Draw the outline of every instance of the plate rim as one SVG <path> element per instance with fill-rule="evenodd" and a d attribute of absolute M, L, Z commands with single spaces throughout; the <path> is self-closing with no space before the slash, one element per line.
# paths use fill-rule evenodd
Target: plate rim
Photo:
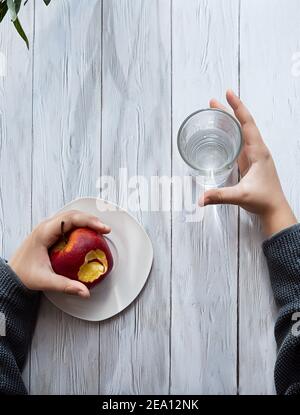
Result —
<path fill-rule="evenodd" d="M 97 318 L 93 319 L 76 316 L 68 311 L 63 310 L 57 306 L 48 294 L 50 295 L 54 293 L 51 291 L 43 291 L 43 295 L 58 309 L 64 313 L 73 317 L 84 321 L 97 322 L 105 321 L 117 316 L 125 310 L 138 298 L 145 286 L 147 282 L 150 275 L 153 264 L 154 256 L 154 252 L 152 242 L 148 234 L 140 222 L 130 213 L 125 209 L 120 206 L 116 203 L 106 199 L 90 196 L 80 196 L 67 203 L 53 214 L 55 215 L 61 212 L 66 208 L 75 202 L 83 200 L 95 201 L 99 200 L 109 204 L 115 207 L 119 210 L 127 214 L 139 227 L 141 229 L 147 240 L 151 251 L 150 254 L 150 260 L 149 269 L 146 277 L 138 293 L 130 303 L 126 306 L 116 313 L 102 319 Z M 75 208 L 73 210 L 81 210 Z"/>

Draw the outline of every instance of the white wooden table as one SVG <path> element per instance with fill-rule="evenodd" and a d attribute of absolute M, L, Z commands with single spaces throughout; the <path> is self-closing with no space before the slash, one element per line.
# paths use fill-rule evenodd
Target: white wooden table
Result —
<path fill-rule="evenodd" d="M 182 175 L 188 172 L 177 152 L 176 135 L 180 123 L 192 111 L 207 106 L 210 97 L 222 99 L 228 86 L 238 91 L 253 113 L 274 156 L 285 191 L 296 212 L 300 214 L 298 173 L 300 162 L 300 81 L 292 60 L 300 50 L 300 12 L 298 0 L 60 0 L 53 0 L 48 9 L 42 2 L 29 0 L 20 17 L 29 36 L 30 50 L 20 40 L 8 19 L 0 25 L 0 51 L 7 63 L 7 75 L 0 79 L 0 214 L 2 255 L 8 257 L 34 225 L 76 197 L 97 195 L 96 180 L 101 175 L 117 175 L 120 167 L 127 167 L 130 175 Z M 43 301 L 24 377 L 31 394 L 104 394 L 123 393 L 274 394 L 273 369 L 276 352 L 273 330 L 276 312 L 261 246 L 262 238 L 257 220 L 235 207 L 207 207 L 203 223 L 183 223 L 180 214 L 140 212 L 137 216 L 153 241 L 155 261 L 147 285 L 137 300 L 122 314 L 100 324 L 83 322 L 61 312 L 47 301 Z M 122 204 L 122 194 L 110 194 L 110 199 Z"/>

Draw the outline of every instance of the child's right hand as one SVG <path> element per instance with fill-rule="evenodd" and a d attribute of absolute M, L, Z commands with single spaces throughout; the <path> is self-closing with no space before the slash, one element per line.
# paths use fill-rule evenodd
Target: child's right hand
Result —
<path fill-rule="evenodd" d="M 66 232 L 75 227 L 88 227 L 100 233 L 105 234 L 110 232 L 110 228 L 102 223 L 99 218 L 76 210 L 66 212 L 62 212 L 40 223 L 23 242 L 8 263 L 12 269 L 17 275 L 25 286 L 30 290 L 57 291 L 80 296 L 86 299 L 90 295 L 87 287 L 79 281 L 72 280 L 62 275 L 59 275 L 54 272 L 50 262 L 48 250 L 61 236 L 61 223 L 64 222 L 65 226 L 64 228 Z"/>
<path fill-rule="evenodd" d="M 258 214 L 261 218 L 264 232 L 268 236 L 296 223 L 297 221 L 283 193 L 274 162 L 270 152 L 264 142 L 252 116 L 239 98 L 232 91 L 228 91 L 226 97 L 229 104 L 232 108 L 241 125 L 244 143 L 238 162 L 239 168 L 242 178 L 238 184 L 232 187 L 213 189 L 206 191 L 203 197 L 201 205 L 220 204 L 234 204 L 239 206 L 252 213 Z M 214 99 L 210 103 L 211 108 L 227 109 Z"/>

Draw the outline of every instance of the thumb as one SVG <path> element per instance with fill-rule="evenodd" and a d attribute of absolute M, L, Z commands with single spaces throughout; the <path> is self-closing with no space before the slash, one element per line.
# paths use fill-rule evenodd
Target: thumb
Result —
<path fill-rule="evenodd" d="M 206 191 L 203 196 L 199 204 L 203 206 L 209 205 L 220 204 L 231 204 L 238 205 L 240 201 L 239 192 L 237 186 L 232 186 L 234 187 L 229 187 L 213 189 Z"/>
<path fill-rule="evenodd" d="M 48 282 L 47 290 L 54 291 L 62 292 L 67 294 L 76 295 L 77 295 L 83 298 L 88 298 L 90 297 L 90 293 L 87 287 L 82 283 L 78 281 L 70 279 L 61 275 L 53 273 L 51 273 L 51 277 L 49 278 Z"/>

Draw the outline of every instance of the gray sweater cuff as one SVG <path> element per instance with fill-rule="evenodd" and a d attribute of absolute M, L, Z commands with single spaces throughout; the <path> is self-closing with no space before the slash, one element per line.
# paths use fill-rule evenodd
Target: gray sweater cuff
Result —
<path fill-rule="evenodd" d="M 21 296 L 25 299 L 31 300 L 39 294 L 37 292 L 30 290 L 26 287 L 15 273 L 4 259 L 0 258 L 0 291 L 1 293 L 5 292 L 6 295 L 11 298 L 15 297 L 17 295 L 18 297 Z M 5 308 L 6 304 L 1 304 L 1 308 Z"/>
<path fill-rule="evenodd" d="M 300 298 L 300 224 L 296 224 L 279 232 L 263 242 L 263 250 L 266 257 L 270 274 L 271 282 L 277 304 L 281 307 L 291 302 Z"/>
<path fill-rule="evenodd" d="M 5 261 L 0 258 L 0 309 L 2 320 L 4 315 L 6 322 L 6 330 L 9 334 L 10 330 L 14 331 L 17 327 L 18 332 L 22 333 L 20 340 L 26 343 L 28 342 L 27 337 L 29 333 L 30 333 L 35 321 L 36 313 L 39 297 L 39 293 L 28 289 L 21 281 L 15 273 Z"/>
<path fill-rule="evenodd" d="M 0 307 L 1 317 L 0 350 L 0 394 L 26 394 L 27 392 L 21 376 L 21 372 L 23 368 L 31 339 L 37 313 L 39 300 L 39 293 L 27 289 L 18 277 L 4 260 L 0 258 Z"/>

